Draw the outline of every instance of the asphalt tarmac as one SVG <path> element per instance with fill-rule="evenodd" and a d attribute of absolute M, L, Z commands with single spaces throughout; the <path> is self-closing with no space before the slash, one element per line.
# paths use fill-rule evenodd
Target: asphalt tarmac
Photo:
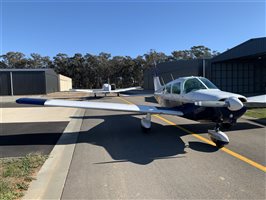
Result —
<path fill-rule="evenodd" d="M 16 123 L 4 123 L 0 124 L 1 128 L 0 143 L 0 158 L 7 157 L 19 157 L 24 156 L 31 153 L 40 153 L 44 155 L 49 155 L 54 146 L 68 123 L 69 122 L 33 122 L 35 123 L 29 122 L 31 123 L 20 123 L 19 125 Z"/>
<path fill-rule="evenodd" d="M 86 110 L 81 129 L 75 149 L 62 195 L 62 199 L 192 199 L 266 199 L 265 181 L 266 147 L 265 143 L 266 135 L 265 126 L 242 119 L 231 131 L 226 132 L 230 139 L 230 144 L 224 149 L 219 149 L 210 144 L 206 133 L 208 129 L 212 129 L 213 125 L 200 123 L 173 116 L 152 116 L 152 131 L 148 134 L 144 134 L 141 129 L 139 120 L 143 115 L 121 112 Z M 148 97 L 133 96 L 135 97 L 113 97 L 99 98 L 92 101 L 105 101 L 110 102 L 144 104 L 152 105 L 152 98 Z"/>
<path fill-rule="evenodd" d="M 70 120 L 69 116 L 73 114 L 76 109 L 56 108 L 45 108 L 40 106 L 36 106 L 17 104 L 14 102 L 1 102 L 0 119 L 0 158 L 13 157 L 19 157 L 24 156 L 31 153 L 40 153 L 44 155 L 49 155 L 54 146 L 57 142 Z"/>

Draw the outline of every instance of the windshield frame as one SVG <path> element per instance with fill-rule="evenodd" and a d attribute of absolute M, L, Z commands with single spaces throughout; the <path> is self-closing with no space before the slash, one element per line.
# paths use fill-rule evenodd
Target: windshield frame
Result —
<path fill-rule="evenodd" d="M 208 89 L 208 87 L 197 77 L 191 77 L 184 81 L 183 86 L 183 93 L 191 93 L 189 92 L 196 91 L 202 89 Z M 187 87 L 186 89 L 186 85 L 188 81 L 192 81 L 190 80 L 196 80 L 198 84 L 199 82 L 201 87 L 197 88 L 193 88 L 195 89 Z M 191 89 L 187 92 L 188 88 Z"/>
<path fill-rule="evenodd" d="M 204 77 L 197 77 L 207 88 L 208 89 L 218 89 L 218 87 L 208 79 Z"/>

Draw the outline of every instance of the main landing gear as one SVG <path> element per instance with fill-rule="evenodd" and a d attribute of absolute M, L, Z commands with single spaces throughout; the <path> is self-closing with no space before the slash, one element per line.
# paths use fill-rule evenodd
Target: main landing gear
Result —
<path fill-rule="evenodd" d="M 144 132 L 148 132 L 151 128 L 151 114 L 149 113 L 147 113 L 146 117 L 142 118 L 141 121 L 141 127 Z"/>
<path fill-rule="evenodd" d="M 220 126 L 221 125 L 217 124 L 214 130 L 208 130 L 209 136 L 210 134 L 210 139 L 215 143 L 218 148 L 222 148 L 223 146 L 228 144 L 229 143 L 229 139 L 227 135 L 224 132 L 220 131 Z"/>

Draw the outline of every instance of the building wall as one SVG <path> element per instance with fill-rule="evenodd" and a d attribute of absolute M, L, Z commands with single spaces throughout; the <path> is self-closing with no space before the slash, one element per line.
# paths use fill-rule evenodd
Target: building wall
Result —
<path fill-rule="evenodd" d="M 70 91 L 68 90 L 72 89 L 72 79 L 68 77 L 64 76 L 60 74 L 58 76 L 59 87 L 59 91 Z"/>
<path fill-rule="evenodd" d="M 11 95 L 11 91 L 10 78 L 10 73 L 8 72 L 1 72 L 0 75 L 0 95 Z"/>
<path fill-rule="evenodd" d="M 168 63 L 161 63 L 158 67 L 159 71 L 158 75 L 163 78 L 165 82 L 171 81 L 171 73 L 175 79 L 181 76 L 204 76 L 209 79 L 222 90 L 241 94 L 246 96 L 266 94 L 266 37 L 258 38 L 251 39 L 211 59 L 206 59 L 204 65 L 202 60 L 185 60 Z M 144 71 L 144 89 L 153 89 L 153 76 L 151 70 Z M 204 67 L 205 74 L 202 73 Z"/>
<path fill-rule="evenodd" d="M 58 91 L 58 79 L 57 75 L 53 70 L 49 69 L 0 69 L 0 95 L 12 95 L 12 87 L 13 89 L 13 95 L 25 95 L 40 94 L 44 94 Z M 10 86 L 13 85 L 13 87 Z M 12 76 L 12 81 L 11 79 Z"/>
<path fill-rule="evenodd" d="M 193 60 L 182 60 L 163 63 L 158 64 L 156 68 L 157 68 L 157 72 L 161 80 L 162 85 L 164 81 L 164 83 L 170 82 L 172 80 L 172 76 L 176 80 L 178 77 L 189 76 L 202 76 L 203 74 L 203 59 L 197 59 Z M 144 72 L 144 89 L 151 90 L 153 90 L 154 86 L 153 85 L 153 79 L 154 69 L 149 69 Z M 208 64 L 208 60 L 205 63 L 207 67 Z"/>
<path fill-rule="evenodd" d="M 44 94 L 45 92 L 45 83 L 44 72 L 40 72 L 36 71 L 37 72 L 32 71 L 28 71 L 22 72 L 24 71 L 21 71 L 17 72 L 12 72 L 13 86 L 13 95 L 35 94 Z"/>
<path fill-rule="evenodd" d="M 256 57 L 252 59 L 248 59 L 240 60 L 239 59 L 222 62 L 211 63 L 211 75 L 210 80 L 216 84 L 221 90 L 229 91 L 230 92 L 239 93 L 247 96 L 252 95 L 266 94 L 266 58 L 260 59 Z"/>
<path fill-rule="evenodd" d="M 51 93 L 59 91 L 58 76 L 53 70 L 46 70 L 45 73 L 46 89 L 45 93 Z"/>

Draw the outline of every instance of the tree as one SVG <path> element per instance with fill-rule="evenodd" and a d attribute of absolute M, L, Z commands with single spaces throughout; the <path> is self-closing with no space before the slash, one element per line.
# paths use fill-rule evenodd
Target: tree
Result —
<path fill-rule="evenodd" d="M 191 50 L 191 54 L 197 59 L 204 58 L 210 58 L 212 57 L 211 50 L 210 48 L 209 50 L 209 48 L 202 45 L 198 46 L 195 46 L 191 47 L 190 52 Z"/>
<path fill-rule="evenodd" d="M 149 52 L 145 54 L 144 55 L 146 62 L 146 66 L 149 67 L 154 66 L 156 64 L 167 61 L 168 59 L 168 55 L 167 57 L 164 53 L 160 52 L 156 52 L 155 50 L 151 49 L 150 52 Z"/>
<path fill-rule="evenodd" d="M 27 59 L 26 59 L 24 54 L 19 52 L 10 52 L 6 53 L 7 54 L 1 56 L 2 60 L 3 59 L 2 61 L 7 68 L 26 68 L 28 67 L 27 63 L 28 65 Z"/>
<path fill-rule="evenodd" d="M 178 51 L 174 51 L 171 53 L 173 57 L 174 60 L 179 60 L 183 59 L 186 60 L 193 59 L 192 55 L 190 50 L 180 50 Z"/>

